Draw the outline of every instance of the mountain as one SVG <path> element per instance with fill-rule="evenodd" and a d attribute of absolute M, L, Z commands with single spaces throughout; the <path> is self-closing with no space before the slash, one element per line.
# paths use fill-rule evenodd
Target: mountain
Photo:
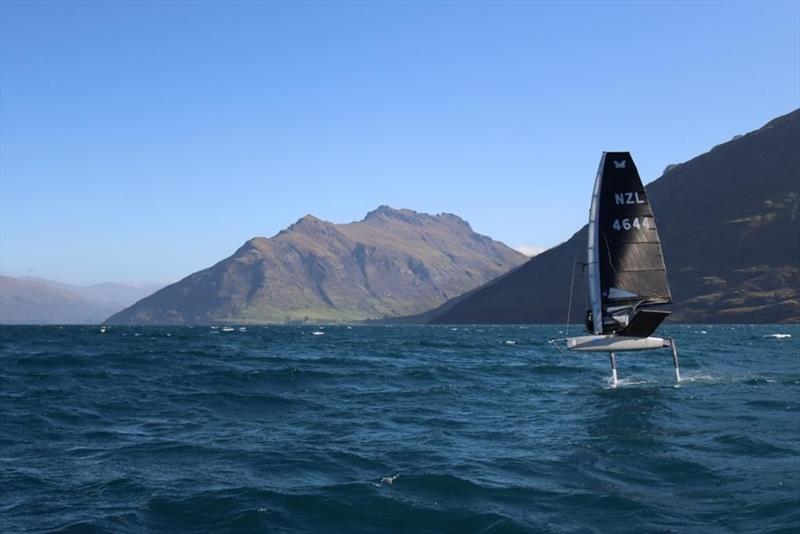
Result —
<path fill-rule="evenodd" d="M 109 318 L 107 322 L 119 324 L 198 324 L 214 322 L 277 323 L 298 321 L 347 322 L 417 313 L 438 306 L 450 298 L 483 284 L 525 261 L 525 256 L 498 242 L 472 231 L 468 223 L 453 214 L 428 215 L 410 210 L 380 206 L 360 221 L 346 224 L 334 224 L 308 215 L 271 238 L 256 237 L 248 241 L 230 257 L 163 289 Z"/>
<path fill-rule="evenodd" d="M 43 281 L 0 276 L 0 324 L 84 324 L 97 323 L 117 308 L 111 305 L 98 303 L 65 290 L 48 284 Z"/>
<path fill-rule="evenodd" d="M 101 322 L 103 319 L 151 293 L 158 286 L 129 286 L 120 284 L 106 283 L 83 286 L 68 284 L 40 278 L 0 276 L 0 324 L 92 324 Z"/>
<path fill-rule="evenodd" d="M 47 285 L 61 289 L 94 302 L 108 304 L 120 310 L 153 293 L 166 284 L 146 284 L 135 286 L 109 282 L 87 285 L 75 285 L 37 277 L 22 277 L 19 279 L 42 282 Z"/>
<path fill-rule="evenodd" d="M 669 166 L 661 177 L 645 187 L 656 214 L 674 300 L 671 320 L 703 323 L 800 322 L 800 118 L 799 109 L 770 122 L 760 129 L 717 146 L 708 152 L 682 164 Z M 535 257 L 522 266 L 477 289 L 415 319 L 435 323 L 560 323 L 567 319 L 570 282 L 574 258 L 579 262 L 576 273 L 572 320 L 582 323 L 586 300 L 585 279 L 579 263 L 585 261 L 587 236 L 585 226 L 566 242 Z M 587 171 L 587 206 L 589 201 L 592 173 Z"/>

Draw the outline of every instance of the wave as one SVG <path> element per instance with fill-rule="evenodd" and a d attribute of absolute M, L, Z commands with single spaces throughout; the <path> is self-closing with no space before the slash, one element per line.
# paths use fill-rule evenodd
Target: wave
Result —
<path fill-rule="evenodd" d="M 799 530 L 794 469 L 799 452 L 796 437 L 800 375 L 793 343 L 798 336 L 792 325 L 732 326 L 665 326 L 681 348 L 683 380 L 675 390 L 669 353 L 632 354 L 619 358 L 621 385 L 607 389 L 608 358 L 561 356 L 546 343 L 560 326 L 442 327 L 325 327 L 322 338 L 309 335 L 321 326 L 256 328 L 215 335 L 207 328 L 110 328 L 100 336 L 96 327 L 0 329 L 0 402 L 2 406 L 0 531 L 124 532 L 359 531 L 701 531 L 716 523 L 738 531 Z"/>

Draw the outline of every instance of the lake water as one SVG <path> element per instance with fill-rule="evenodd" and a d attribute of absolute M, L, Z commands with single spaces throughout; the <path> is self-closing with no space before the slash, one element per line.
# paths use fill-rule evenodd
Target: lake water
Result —
<path fill-rule="evenodd" d="M 682 325 L 661 328 L 678 341 L 684 381 L 676 387 L 669 350 L 619 354 L 620 388 L 609 388 L 609 363 L 605 354 L 560 354 L 546 340 L 564 335 L 557 326 L 327 326 L 250 327 L 225 331 L 204 327 L 0 327 L 0 531 L 128 532 L 329 531 L 577 532 L 642 531 L 713 532 L 800 531 L 800 325 Z"/>

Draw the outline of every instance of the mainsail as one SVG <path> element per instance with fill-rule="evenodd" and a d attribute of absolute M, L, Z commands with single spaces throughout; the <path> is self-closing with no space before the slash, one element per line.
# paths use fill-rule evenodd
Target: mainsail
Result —
<path fill-rule="evenodd" d="M 590 212 L 587 272 L 590 306 L 587 316 L 587 328 L 595 334 L 623 332 L 636 313 L 649 306 L 671 303 L 671 298 L 661 246 L 652 210 L 634 163 L 629 152 L 603 152 L 594 187 Z M 662 321 L 660 317 L 650 331 Z"/>

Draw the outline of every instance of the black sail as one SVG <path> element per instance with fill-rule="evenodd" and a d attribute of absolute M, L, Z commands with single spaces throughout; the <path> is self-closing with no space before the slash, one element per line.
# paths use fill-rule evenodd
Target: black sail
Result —
<path fill-rule="evenodd" d="M 619 331 L 624 329 L 632 312 L 653 305 L 670 303 L 671 297 L 660 241 L 652 209 L 632 158 L 628 152 L 608 152 L 603 155 L 595 185 L 590 216 L 588 274 L 592 317 L 600 318 L 589 327 L 595 334 Z"/>

